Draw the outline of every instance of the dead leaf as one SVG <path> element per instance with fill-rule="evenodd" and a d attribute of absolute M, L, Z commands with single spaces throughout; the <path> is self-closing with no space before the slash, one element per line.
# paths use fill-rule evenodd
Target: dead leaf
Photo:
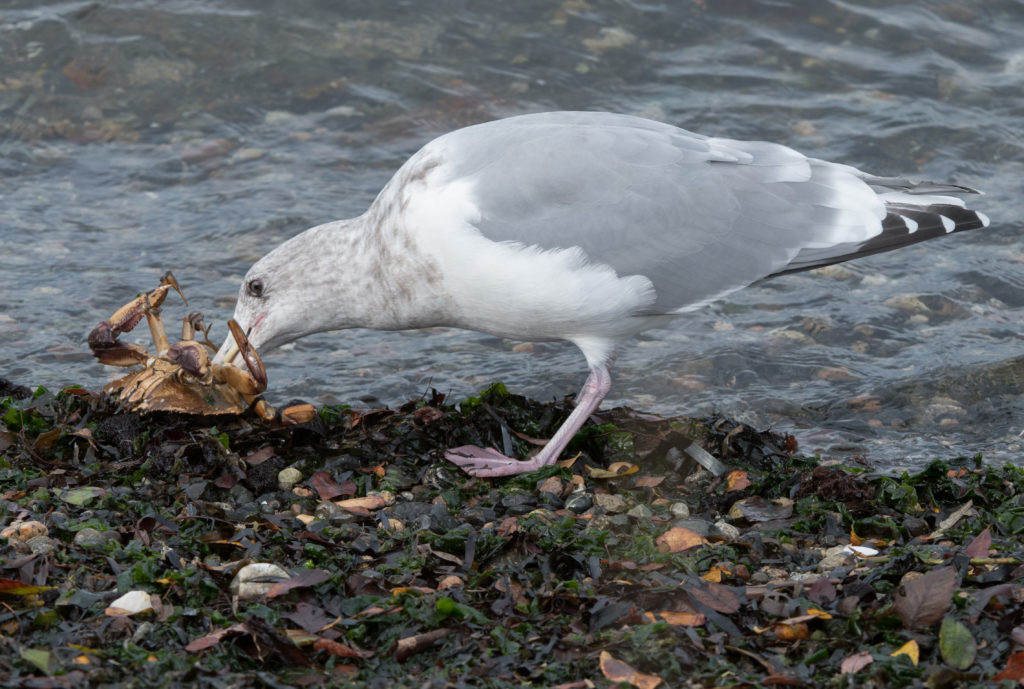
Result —
<path fill-rule="evenodd" d="M 726 482 L 727 485 L 726 492 L 731 492 L 743 490 L 752 485 L 747 472 L 742 470 L 734 470 L 727 475 Z"/>
<path fill-rule="evenodd" d="M 911 661 L 914 666 L 918 666 L 920 652 L 919 647 L 916 641 L 912 639 L 891 654 L 892 658 L 901 655 L 906 655 Z"/>
<path fill-rule="evenodd" d="M 607 470 L 588 466 L 587 469 L 592 479 L 611 479 L 630 475 L 639 471 L 639 466 L 628 462 L 615 462 L 609 466 Z"/>
<path fill-rule="evenodd" d="M 310 484 L 318 494 L 321 500 L 330 500 L 335 497 L 342 496 L 353 497 L 357 489 L 355 483 L 350 481 L 340 484 L 335 481 L 328 472 L 320 470 L 314 473 L 310 478 Z"/>
<path fill-rule="evenodd" d="M 725 614 L 731 614 L 737 612 L 741 605 L 738 596 L 727 586 L 710 582 L 700 587 L 694 586 L 687 587 L 687 592 L 700 603 L 707 606 L 716 611 Z"/>
<path fill-rule="evenodd" d="M 334 504 L 346 511 L 359 516 L 367 516 L 375 510 L 388 506 L 388 501 L 382 496 L 376 496 L 357 498 L 352 498 L 334 502 Z"/>
<path fill-rule="evenodd" d="M 373 651 L 356 650 L 347 645 L 325 638 L 319 638 L 313 645 L 314 650 L 323 650 L 337 657 L 350 658 L 368 658 L 374 655 Z"/>
<path fill-rule="evenodd" d="M 695 532 L 683 527 L 673 527 L 657 538 L 656 543 L 658 550 L 663 553 L 669 552 L 674 553 L 684 551 L 699 545 L 707 544 L 708 540 Z"/>
<path fill-rule="evenodd" d="M 640 673 L 624 662 L 617 660 L 607 651 L 601 651 L 599 662 L 603 675 L 612 682 L 625 682 L 641 689 L 653 689 L 661 683 L 661 677 Z"/>
<path fill-rule="evenodd" d="M 266 594 L 266 598 L 269 599 L 282 595 L 296 588 L 308 586 L 313 586 L 327 580 L 330 576 L 328 571 L 317 569 L 304 570 L 305 571 L 298 575 L 279 582 L 272 585 Z"/>
<path fill-rule="evenodd" d="M 794 623 L 779 623 L 774 626 L 775 637 L 782 641 L 796 641 L 808 638 L 809 634 L 809 628 L 806 622 L 798 622 Z"/>
<path fill-rule="evenodd" d="M 735 502 L 728 512 L 728 516 L 733 520 L 744 519 L 749 522 L 763 522 L 792 517 L 794 501 L 788 498 L 779 498 L 769 501 L 760 496 L 752 496 Z"/>
<path fill-rule="evenodd" d="M 1020 651 L 1012 654 L 1007 660 L 1006 667 L 991 679 L 996 681 L 1007 680 L 1015 681 L 1019 684 L 1024 684 L 1024 651 Z"/>
<path fill-rule="evenodd" d="M 992 539 L 990 527 L 986 527 L 982 532 L 977 535 L 965 549 L 965 553 L 972 558 L 981 558 L 988 557 Z"/>
<path fill-rule="evenodd" d="M 656 622 L 660 619 L 671 625 L 680 626 L 701 626 L 707 621 L 704 614 L 688 611 L 661 611 L 656 613 L 650 612 L 645 612 L 642 617 L 650 622 Z"/>
<path fill-rule="evenodd" d="M 874 659 L 869 651 L 864 651 L 859 653 L 849 656 L 842 661 L 840 666 L 841 674 L 855 674 L 872 663 Z"/>
<path fill-rule="evenodd" d="M 904 577 L 894 596 L 894 606 L 906 629 L 910 630 L 929 626 L 939 621 L 950 607 L 956 583 L 956 570 L 951 567 L 942 567 L 928 572 L 916 578 Z"/>
<path fill-rule="evenodd" d="M 640 488 L 653 488 L 658 486 L 665 480 L 666 476 L 646 476 L 637 478 L 634 486 Z"/>

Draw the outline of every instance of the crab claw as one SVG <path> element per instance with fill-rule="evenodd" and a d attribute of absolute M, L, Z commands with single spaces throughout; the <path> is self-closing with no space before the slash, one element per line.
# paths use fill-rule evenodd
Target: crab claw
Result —
<path fill-rule="evenodd" d="M 88 337 L 88 344 L 93 354 L 101 363 L 109 365 L 129 367 L 146 362 L 149 356 L 147 351 L 142 346 L 119 342 L 109 321 L 102 321 L 91 331 Z"/>
<path fill-rule="evenodd" d="M 231 386 L 244 395 L 255 395 L 265 391 L 267 384 L 267 378 L 266 371 L 261 359 L 255 349 L 250 344 L 243 330 L 235 320 L 231 318 L 228 322 L 229 328 L 248 370 L 246 371 L 229 364 L 215 367 L 215 377 Z"/>
<path fill-rule="evenodd" d="M 202 343 L 194 341 L 181 341 L 170 347 L 167 354 L 167 358 L 181 366 L 182 370 L 195 378 L 203 380 L 209 372 L 209 356 Z"/>

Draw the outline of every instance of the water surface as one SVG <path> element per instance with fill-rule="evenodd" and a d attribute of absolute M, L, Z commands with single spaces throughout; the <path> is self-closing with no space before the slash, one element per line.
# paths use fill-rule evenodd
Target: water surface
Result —
<path fill-rule="evenodd" d="M 831 455 L 865 454 L 880 467 L 916 466 L 935 455 L 983 453 L 989 461 L 1020 461 L 1021 406 L 1020 319 L 1024 298 L 1024 256 L 1018 240 L 1024 208 L 1024 3 L 1018 0 L 944 2 L 695 0 L 682 2 L 328 2 L 254 3 L 238 0 L 81 2 L 7 1 L 0 16 L 0 374 L 23 384 L 100 386 L 116 374 L 91 360 L 84 339 L 93 325 L 170 268 L 222 338 L 242 274 L 264 252 L 308 226 L 361 213 L 397 167 L 429 138 L 459 126 L 513 114 L 550 109 L 609 110 L 647 116 L 712 135 L 772 140 L 881 174 L 903 174 L 976 186 L 987 193 L 973 202 L 993 219 L 992 228 L 758 286 L 629 343 L 620 354 L 608 405 L 623 404 L 665 414 L 719 411 L 798 434 L 804 449 Z M 273 400 L 394 404 L 434 387 L 461 399 L 496 379 L 540 400 L 574 393 L 585 377 L 584 360 L 571 345 L 514 343 L 464 331 L 362 332 L 317 335 L 266 356 Z M 172 297 L 165 312 L 172 323 L 187 311 Z M 144 327 L 127 338 L 145 344 Z"/>

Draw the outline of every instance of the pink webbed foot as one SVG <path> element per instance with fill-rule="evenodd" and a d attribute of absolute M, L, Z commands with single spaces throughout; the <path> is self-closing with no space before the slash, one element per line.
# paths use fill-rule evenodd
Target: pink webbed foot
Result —
<path fill-rule="evenodd" d="M 545 465 L 538 462 L 536 457 L 530 460 L 521 461 L 508 457 L 493 449 L 468 445 L 449 449 L 445 454 L 445 458 L 459 467 L 468 474 L 475 477 L 496 477 L 511 476 L 529 472 L 540 468 Z"/>

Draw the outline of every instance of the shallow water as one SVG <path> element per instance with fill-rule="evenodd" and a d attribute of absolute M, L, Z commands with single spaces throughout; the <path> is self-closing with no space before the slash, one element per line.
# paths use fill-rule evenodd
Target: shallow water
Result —
<path fill-rule="evenodd" d="M 291 2 L 260 9 L 242 0 L 82 2 L 6 1 L 0 16 L 0 374 L 22 384 L 99 386 L 116 374 L 91 360 L 84 339 L 93 325 L 172 267 L 194 307 L 206 313 L 221 340 L 241 276 L 254 259 L 307 226 L 361 213 L 400 163 L 434 135 L 469 123 L 536 110 L 591 109 L 641 114 L 712 135 L 772 140 L 875 172 L 953 181 L 987 191 L 972 203 L 993 218 L 992 228 L 753 287 L 665 329 L 646 333 L 621 351 L 609 401 L 666 414 L 717 410 L 798 434 L 804 449 L 828 456 L 865 453 L 877 466 L 917 466 L 935 455 L 984 453 L 988 461 L 1021 461 L 1021 378 L 1019 322 L 1024 301 L 1024 256 L 1019 241 L 1024 205 L 1024 2 L 788 2 L 733 0 L 660 3 L 569 0 L 562 2 Z M 273 400 L 394 404 L 434 386 L 458 399 L 499 378 L 519 392 L 543 399 L 573 393 L 583 381 L 586 366 L 573 346 L 554 344 L 522 345 L 472 333 L 442 331 L 394 333 L 359 331 L 320 335 L 266 356 Z M 171 322 L 187 311 L 173 296 L 165 312 Z M 145 343 L 144 327 L 128 339 Z"/>

